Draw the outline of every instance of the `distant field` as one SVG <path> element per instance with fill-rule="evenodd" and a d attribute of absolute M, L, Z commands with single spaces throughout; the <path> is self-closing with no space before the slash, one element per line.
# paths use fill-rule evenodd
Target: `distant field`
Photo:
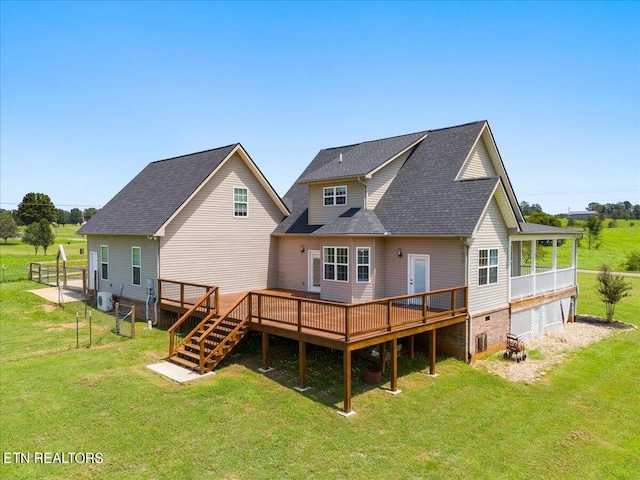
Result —
<path fill-rule="evenodd" d="M 27 279 L 29 262 L 36 262 L 55 261 L 59 244 L 63 245 L 68 260 L 86 260 L 86 238 L 75 233 L 80 227 L 77 225 L 67 225 L 63 227 L 60 226 L 55 229 L 56 235 L 56 239 L 53 245 L 48 248 L 46 256 L 41 247 L 37 256 L 33 247 L 24 243 L 19 239 L 9 239 L 6 244 L 0 239 L 0 262 L 2 269 L 0 273 L 2 279 L 9 281 Z M 80 255 L 80 249 L 84 249 L 85 254 Z M 19 229 L 23 231 L 24 227 Z"/>
<path fill-rule="evenodd" d="M 601 266 L 606 263 L 615 270 L 623 270 L 622 265 L 626 258 L 626 254 L 632 251 L 640 251 L 640 220 L 627 221 L 618 219 L 617 226 L 611 228 L 607 226 L 611 219 L 606 219 L 603 223 L 604 227 L 599 241 L 600 245 L 597 249 L 594 245 L 589 251 L 587 244 L 586 235 L 581 242 L 578 252 L 578 268 L 589 270 L 600 270 Z M 558 248 L 558 262 L 562 265 L 570 265 L 571 247 L 568 243 Z M 579 222 L 575 227 L 568 227 L 582 231 L 583 222 Z M 566 218 L 562 225 L 566 227 Z M 550 259 L 550 252 L 547 258 Z"/>

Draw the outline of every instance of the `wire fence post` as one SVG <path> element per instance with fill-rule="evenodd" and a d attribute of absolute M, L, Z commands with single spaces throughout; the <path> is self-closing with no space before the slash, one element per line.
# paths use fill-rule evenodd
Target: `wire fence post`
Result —
<path fill-rule="evenodd" d="M 115 305 L 115 314 L 116 324 L 115 326 L 116 334 L 120 335 L 120 326 L 119 307 L 120 306 L 119 302 L 116 302 Z"/>
<path fill-rule="evenodd" d="M 79 348 L 79 314 L 80 313 L 76 312 L 76 348 Z"/>
<path fill-rule="evenodd" d="M 135 306 L 131 306 L 131 314 L 130 318 L 131 324 L 131 340 L 135 340 L 135 325 L 136 321 L 135 310 Z"/>
<path fill-rule="evenodd" d="M 92 314 L 90 310 L 89 315 L 89 332 L 90 340 L 89 347 L 93 346 L 92 345 Z"/>

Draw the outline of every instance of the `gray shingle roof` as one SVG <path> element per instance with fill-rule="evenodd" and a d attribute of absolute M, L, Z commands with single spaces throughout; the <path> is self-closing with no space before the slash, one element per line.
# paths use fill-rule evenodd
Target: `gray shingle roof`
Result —
<path fill-rule="evenodd" d="M 326 159 L 321 166 L 304 173 L 297 182 L 310 182 L 359 176 L 364 176 L 420 139 L 427 132 L 418 132 L 410 134 L 378 140 L 365 142 L 348 147 L 325 150 Z"/>
<path fill-rule="evenodd" d="M 278 226 L 275 233 L 353 234 L 379 234 L 453 236 L 470 236 L 478 222 L 487 203 L 500 180 L 498 176 L 487 178 L 459 181 L 455 178 L 485 125 L 485 120 L 463 125 L 331 149 L 321 150 L 285 196 L 292 208 L 292 215 Z M 343 216 L 324 226 L 304 226 L 307 215 L 308 186 L 305 182 L 323 178 L 330 172 L 343 176 L 346 171 L 362 174 L 374 164 L 379 165 L 385 162 L 384 155 L 392 156 L 421 137 L 427 132 L 427 137 L 416 146 L 373 211 L 359 211 L 350 217 Z M 344 165 L 352 158 L 357 158 L 358 167 L 336 166 L 336 159 L 342 151 Z M 374 152 L 376 159 L 369 162 L 360 159 L 364 152 Z M 374 151 L 376 146 L 390 147 L 378 152 Z"/>
<path fill-rule="evenodd" d="M 238 144 L 228 146 L 150 163 L 85 224 L 79 229 L 78 234 L 150 235 L 155 233 L 221 163 Z"/>
<path fill-rule="evenodd" d="M 582 235 L 583 232 L 575 229 L 567 228 L 562 228 L 558 227 L 532 223 L 520 222 L 519 225 L 521 229 L 521 233 L 534 235 L 537 234 L 571 234 Z"/>

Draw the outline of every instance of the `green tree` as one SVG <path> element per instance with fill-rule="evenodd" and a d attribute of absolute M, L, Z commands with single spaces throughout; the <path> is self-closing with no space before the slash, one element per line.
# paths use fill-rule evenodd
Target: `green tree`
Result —
<path fill-rule="evenodd" d="M 55 222 L 58 216 L 58 212 L 48 195 L 40 193 L 29 193 L 24 196 L 22 201 L 18 206 L 16 214 L 20 223 L 24 225 L 30 225 L 34 223 L 40 222 L 41 219 L 45 219 L 50 223 Z"/>
<path fill-rule="evenodd" d="M 85 209 L 83 213 L 84 221 L 88 221 L 91 218 L 97 213 L 97 209 L 92 207 L 90 208 Z"/>
<path fill-rule="evenodd" d="M 81 224 L 83 220 L 83 216 L 81 210 L 77 208 L 73 208 L 70 212 L 69 223 L 74 224 Z"/>
<path fill-rule="evenodd" d="M 58 214 L 57 221 L 58 225 L 60 225 L 64 226 L 69 223 L 70 223 L 70 212 L 63 209 L 58 209 Z"/>
<path fill-rule="evenodd" d="M 597 276 L 598 286 L 598 292 L 600 297 L 605 304 L 606 308 L 606 318 L 608 322 L 612 322 L 614 314 L 615 306 L 621 299 L 628 296 L 628 291 L 632 289 L 632 285 L 624 281 L 624 276 L 620 275 L 616 275 L 612 273 L 608 265 L 603 265 L 600 272 Z"/>
<path fill-rule="evenodd" d="M 0 213 L 0 238 L 4 239 L 5 244 L 9 238 L 17 237 L 18 233 L 17 225 L 11 214 L 8 210 L 2 210 Z"/>
<path fill-rule="evenodd" d="M 602 222 L 599 218 L 594 215 L 590 215 L 585 222 L 584 229 L 587 235 L 588 245 L 588 249 L 590 250 L 592 245 L 599 239 L 602 231 Z"/>
<path fill-rule="evenodd" d="M 53 245 L 55 238 L 54 234 L 49 223 L 46 219 L 41 219 L 39 222 L 35 222 L 27 226 L 24 233 L 23 242 L 33 246 L 35 250 L 35 254 L 38 254 L 39 247 L 43 247 L 45 256 L 49 246 Z"/>

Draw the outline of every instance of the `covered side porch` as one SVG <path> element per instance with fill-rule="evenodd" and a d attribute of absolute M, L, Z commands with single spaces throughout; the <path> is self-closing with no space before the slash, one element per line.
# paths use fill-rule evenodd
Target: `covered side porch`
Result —
<path fill-rule="evenodd" d="M 552 227 L 539 226 L 535 232 L 510 235 L 509 263 L 510 267 L 509 298 L 512 303 L 536 297 L 543 297 L 569 289 L 577 289 L 577 241 L 583 235 L 579 232 Z"/>

